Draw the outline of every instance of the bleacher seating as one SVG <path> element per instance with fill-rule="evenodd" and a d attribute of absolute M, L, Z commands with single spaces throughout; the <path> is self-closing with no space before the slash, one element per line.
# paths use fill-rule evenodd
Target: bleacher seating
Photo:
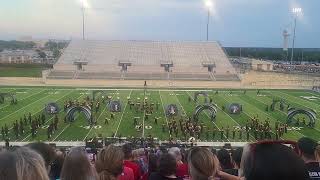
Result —
<path fill-rule="evenodd" d="M 89 62 L 84 67 L 84 71 L 77 72 L 74 76 L 70 75 L 64 77 L 72 77 L 76 79 L 157 79 L 196 80 L 217 80 L 238 81 L 236 72 L 222 48 L 217 42 L 187 42 L 165 41 L 94 41 L 88 40 L 84 41 L 78 40 L 73 40 L 66 49 L 58 61 L 54 66 L 54 70 L 48 77 L 63 77 L 64 73 L 57 75 L 58 71 L 74 71 L 75 67 L 74 62 L 79 61 Z M 213 77 L 209 72 L 207 67 L 203 67 L 203 62 L 215 64 Z M 127 72 L 122 72 L 118 62 L 127 62 L 132 65 L 128 67 Z M 169 76 L 163 67 L 161 67 L 162 62 L 172 62 L 172 66 L 169 70 Z"/>

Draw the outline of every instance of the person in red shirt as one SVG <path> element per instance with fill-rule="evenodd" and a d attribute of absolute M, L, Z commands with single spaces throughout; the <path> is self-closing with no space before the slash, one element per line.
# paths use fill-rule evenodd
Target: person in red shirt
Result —
<path fill-rule="evenodd" d="M 127 167 L 124 167 L 123 170 L 122 174 L 120 176 L 119 175 L 117 179 L 120 180 L 134 180 L 134 175 L 132 169 Z"/>
<path fill-rule="evenodd" d="M 177 147 L 173 147 L 169 149 L 168 153 L 172 155 L 176 160 L 177 167 L 176 170 L 176 176 L 178 177 L 182 177 L 182 178 L 190 176 L 188 174 L 188 167 L 187 163 L 183 163 L 182 159 L 182 155 L 180 149 Z"/>
<path fill-rule="evenodd" d="M 133 161 L 132 150 L 132 146 L 130 144 L 126 144 L 122 146 L 122 150 L 124 154 L 124 166 L 132 169 L 134 176 L 134 180 L 140 180 L 141 178 L 141 170 L 139 166 L 134 162 Z"/>

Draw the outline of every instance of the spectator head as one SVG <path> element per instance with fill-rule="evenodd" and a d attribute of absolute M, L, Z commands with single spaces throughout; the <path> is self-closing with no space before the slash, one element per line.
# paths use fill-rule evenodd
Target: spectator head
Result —
<path fill-rule="evenodd" d="M 35 151 L 41 155 L 45 162 L 45 165 L 49 174 L 51 166 L 52 163 L 55 159 L 55 152 L 53 148 L 49 145 L 44 143 L 38 142 L 34 142 L 36 143 L 31 143 L 27 145 L 27 147 Z"/>
<path fill-rule="evenodd" d="M 16 163 L 17 179 L 20 180 L 49 180 L 49 179 L 43 158 L 36 152 L 30 149 L 25 147 L 20 147 L 22 148 L 18 148 L 15 152 L 16 158 Z"/>
<path fill-rule="evenodd" d="M 302 158 L 305 162 L 311 161 L 315 161 L 316 160 L 315 155 L 315 151 L 318 144 L 317 143 L 315 140 L 305 137 L 302 137 L 302 138 L 298 140 L 298 145 L 300 152 L 300 154 Z"/>
<path fill-rule="evenodd" d="M 56 157 L 54 161 L 51 166 L 50 174 L 50 178 L 51 177 L 55 179 L 60 179 L 60 176 L 64 160 L 65 156 L 64 152 L 63 152 L 59 150 L 60 151 L 56 151 Z"/>
<path fill-rule="evenodd" d="M 17 180 L 16 162 L 16 158 L 14 154 L 10 152 L 1 152 L 0 155 L 0 179 L 3 180 Z"/>
<path fill-rule="evenodd" d="M 148 163 L 148 171 L 151 175 L 152 172 L 156 172 L 158 169 L 158 156 L 156 154 L 152 153 L 149 154 Z"/>
<path fill-rule="evenodd" d="M 176 160 L 178 162 L 182 160 L 182 157 L 180 149 L 177 147 L 173 147 L 169 149 L 168 153 L 172 155 Z"/>
<path fill-rule="evenodd" d="M 282 180 L 286 179 L 295 180 L 305 180 L 309 179 L 308 172 L 304 163 L 302 159 L 289 147 L 285 145 L 279 144 L 262 143 L 260 144 L 251 144 L 245 147 L 242 158 L 240 174 L 245 177 L 246 180 L 271 180 Z"/>
<path fill-rule="evenodd" d="M 209 180 L 214 179 L 215 176 L 217 172 L 218 166 L 218 161 L 215 157 L 211 151 L 206 148 L 197 147 L 195 148 L 190 150 L 189 154 L 188 155 L 188 160 L 189 170 L 190 176 L 192 180 Z"/>
<path fill-rule="evenodd" d="M 159 165 L 158 170 L 161 175 L 165 177 L 167 176 L 171 176 L 176 174 L 176 170 L 177 166 L 176 160 L 171 154 L 165 153 L 166 154 L 162 154 L 159 159 Z"/>
<path fill-rule="evenodd" d="M 222 169 L 231 169 L 233 168 L 231 160 L 231 157 L 229 151 L 223 148 L 219 150 L 217 154 L 217 158 L 218 158 Z"/>
<path fill-rule="evenodd" d="M 136 150 L 133 150 L 132 153 L 132 157 L 134 161 L 138 160 L 139 158 L 139 152 L 136 148 Z"/>
<path fill-rule="evenodd" d="M 124 154 L 121 148 L 111 145 L 110 145 L 101 150 L 102 151 L 98 154 L 96 164 L 96 169 L 98 173 L 99 177 L 100 180 L 106 180 L 117 179 L 117 178 L 123 171 L 123 166 L 124 168 L 123 162 L 124 158 Z"/>
<path fill-rule="evenodd" d="M 130 144 L 125 144 L 122 146 L 122 150 L 124 154 L 124 159 L 127 160 L 131 160 L 132 158 L 132 145 Z"/>
<path fill-rule="evenodd" d="M 90 161 L 84 148 L 79 147 L 75 147 L 70 149 L 70 151 L 65 158 L 61 172 L 60 180 L 95 180 L 97 176 L 95 170 L 90 163 Z"/>
<path fill-rule="evenodd" d="M 238 148 L 232 152 L 232 159 L 234 163 L 235 168 L 239 169 L 240 167 L 242 154 L 243 152 L 243 148 Z"/>

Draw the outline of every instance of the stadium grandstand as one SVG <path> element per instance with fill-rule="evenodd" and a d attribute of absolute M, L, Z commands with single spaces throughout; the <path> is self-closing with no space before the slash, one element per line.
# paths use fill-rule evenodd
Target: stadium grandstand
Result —
<path fill-rule="evenodd" d="M 189 42 L 167 41 L 104 41 L 82 40 L 73 40 L 64 51 L 62 55 L 53 68 L 48 74 L 48 79 L 115 79 L 138 80 L 144 79 L 147 80 L 193 80 L 216 81 L 238 81 L 240 80 L 236 72 L 223 49 L 218 42 L 213 41 L 207 42 Z"/>

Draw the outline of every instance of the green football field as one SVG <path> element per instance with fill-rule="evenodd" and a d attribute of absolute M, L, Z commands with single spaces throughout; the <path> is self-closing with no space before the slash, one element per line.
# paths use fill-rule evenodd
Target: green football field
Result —
<path fill-rule="evenodd" d="M 272 104 L 273 99 L 284 99 L 286 103 L 295 108 L 310 109 L 320 112 L 320 94 L 312 91 L 294 90 L 260 90 L 259 96 L 256 90 L 237 90 L 219 90 L 215 90 L 155 89 L 147 89 L 146 94 L 149 103 L 159 103 L 159 107 L 145 120 L 145 111 L 137 112 L 133 109 L 130 109 L 128 103 L 128 97 L 135 103 L 144 99 L 144 89 L 106 89 L 98 88 L 104 92 L 96 94 L 96 101 L 101 100 L 102 96 L 109 96 L 114 100 L 120 100 L 122 107 L 122 111 L 115 113 L 115 118 L 105 125 L 105 118 L 110 118 L 111 112 L 106 104 L 102 104 L 98 112 L 93 111 L 93 115 L 97 122 L 96 126 L 89 126 L 83 113 L 76 114 L 76 119 L 73 123 L 63 121 L 66 114 L 63 110 L 64 101 L 73 100 L 83 101 L 88 95 L 91 99 L 94 89 L 78 88 L 62 88 L 56 87 L 52 88 L 40 87 L 1 87 L 0 93 L 14 93 L 19 103 L 12 105 L 10 103 L 10 98 L 6 98 L 4 103 L 0 105 L 0 127 L 7 125 L 9 128 L 9 135 L 10 141 L 81 141 L 96 136 L 109 137 L 113 135 L 117 137 L 146 137 L 150 135 L 162 140 L 169 140 L 169 135 L 167 125 L 171 118 L 165 116 L 166 107 L 171 104 L 177 105 L 180 114 L 175 119 L 179 119 L 183 116 L 192 116 L 197 105 L 203 104 L 205 98 L 201 95 L 197 102 L 189 100 L 194 98 L 194 93 L 201 91 L 206 91 L 218 108 L 216 119 L 213 123 L 210 118 L 210 112 L 204 110 L 199 117 L 199 121 L 205 125 L 208 130 L 215 129 L 222 129 L 228 127 L 231 129 L 245 126 L 246 122 L 253 117 L 257 116 L 261 122 L 269 119 L 271 127 L 274 127 L 276 121 L 284 123 L 287 121 L 287 110 L 281 111 L 278 104 L 275 111 L 266 111 L 266 107 Z M 14 122 L 30 112 L 33 118 L 43 113 L 45 105 L 51 102 L 56 102 L 60 107 L 58 130 L 54 132 L 50 139 L 47 138 L 47 125 L 53 121 L 53 116 L 46 114 L 46 118 L 45 123 L 38 130 L 36 137 L 31 138 L 30 125 L 26 125 L 24 133 L 17 138 L 14 134 L 12 127 Z M 304 135 L 320 141 L 320 124 L 316 121 L 315 128 L 310 128 L 301 124 L 297 128 L 295 124 L 290 125 L 287 133 L 281 138 L 285 139 L 296 140 Z M 232 103 L 242 104 L 243 110 L 240 114 L 231 114 L 226 107 Z M 246 141 L 244 134 L 241 140 L 238 134 L 233 138 L 231 135 L 223 140 L 230 142 Z M 219 134 L 215 138 L 202 135 L 200 140 L 207 141 L 220 141 Z M 142 125 L 142 129 L 138 130 L 133 124 L 134 117 L 138 117 L 138 123 Z M 172 139 L 185 139 L 180 131 L 177 138 L 174 134 Z M 158 123 L 153 122 L 155 117 L 159 118 Z M 254 136 L 250 134 L 250 141 L 254 141 Z M 165 125 L 165 132 L 161 127 Z M 298 115 L 301 119 L 303 115 Z"/>

